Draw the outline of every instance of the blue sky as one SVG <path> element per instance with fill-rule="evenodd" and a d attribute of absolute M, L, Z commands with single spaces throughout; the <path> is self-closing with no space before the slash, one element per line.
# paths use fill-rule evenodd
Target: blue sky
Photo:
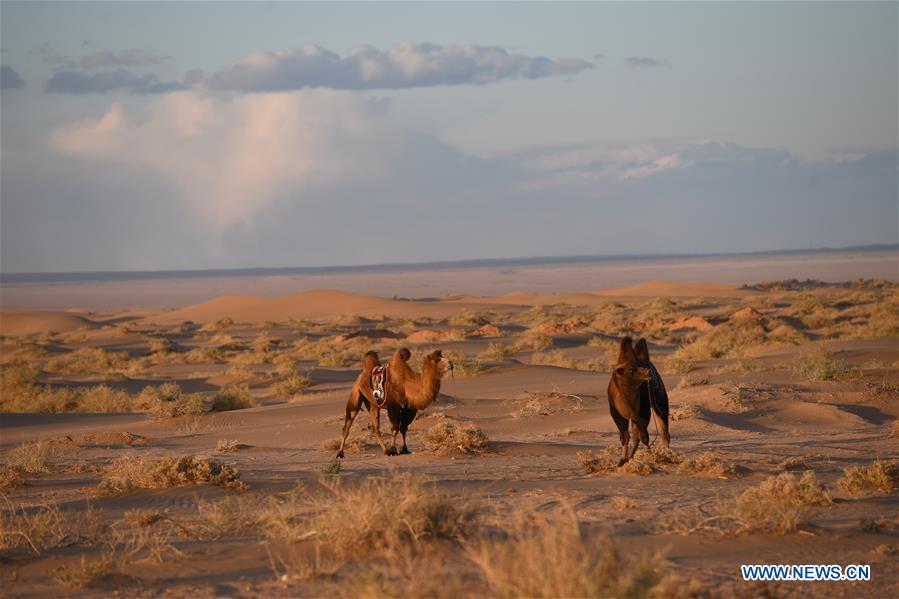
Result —
<path fill-rule="evenodd" d="M 897 242 L 897 3 L 262 3 L 2 3 L 2 152 L 0 265 L 4 271 L 41 271 L 320 265 L 541 255 L 737 251 Z"/>

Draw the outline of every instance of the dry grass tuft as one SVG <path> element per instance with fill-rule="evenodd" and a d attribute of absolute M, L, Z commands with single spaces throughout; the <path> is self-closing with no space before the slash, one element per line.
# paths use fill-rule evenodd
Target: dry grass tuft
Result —
<path fill-rule="evenodd" d="M 257 406 L 257 401 L 250 392 L 247 386 L 230 385 L 222 388 L 214 394 L 209 410 L 215 412 L 236 410 L 249 408 Z"/>
<path fill-rule="evenodd" d="M 33 443 L 19 445 L 8 453 L 8 466 L 32 474 L 38 474 L 51 472 L 60 453 L 59 448 L 48 440 L 44 440 Z"/>
<path fill-rule="evenodd" d="M 215 451 L 221 453 L 233 453 L 239 451 L 248 447 L 248 446 L 238 443 L 237 440 L 230 440 L 222 439 L 217 442 L 216 446 Z"/>
<path fill-rule="evenodd" d="M 655 472 L 654 461 L 652 454 L 648 452 L 639 452 L 622 466 L 617 466 L 620 459 L 620 446 L 607 446 L 598 454 L 591 450 L 580 451 L 576 454 L 578 460 L 584 468 L 587 474 L 602 473 L 620 473 L 646 476 Z"/>
<path fill-rule="evenodd" d="M 357 485 L 343 484 L 338 476 L 322 480 L 323 491 L 309 497 L 314 514 L 309 525 L 320 539 L 327 540 L 329 546 L 340 554 L 357 554 L 361 551 L 381 549 L 393 549 L 412 543 L 416 544 L 425 539 L 462 539 L 471 529 L 475 513 L 460 506 L 458 500 L 439 494 L 433 484 L 408 472 L 385 478 L 373 477 L 367 478 Z"/>
<path fill-rule="evenodd" d="M 669 416 L 670 421 L 674 422 L 688 419 L 697 418 L 703 416 L 703 411 L 700 406 L 693 404 L 682 404 L 677 406 L 672 406 Z"/>
<path fill-rule="evenodd" d="M 271 388 L 272 393 L 277 397 L 288 398 L 296 395 L 312 384 L 312 380 L 310 376 L 296 371 L 294 371 L 272 385 Z"/>
<path fill-rule="evenodd" d="M 635 508 L 638 506 L 637 502 L 630 498 L 622 496 L 613 496 L 611 499 L 611 504 L 613 508 L 618 511 L 623 511 Z"/>
<path fill-rule="evenodd" d="M 793 368 L 793 374 L 803 379 L 813 381 L 838 380 L 846 375 L 850 370 L 833 358 L 833 355 L 821 346 L 801 352 Z"/>
<path fill-rule="evenodd" d="M 82 554 L 80 562 L 74 565 L 67 564 L 59 567 L 54 571 L 54 578 L 58 581 L 69 586 L 80 589 L 88 588 L 97 584 L 105 579 L 109 574 L 112 567 L 112 562 L 105 558 L 95 561 L 86 562 L 86 557 Z"/>
<path fill-rule="evenodd" d="M 485 539 L 467 546 L 469 557 L 480 569 L 492 596 L 542 598 L 569 597 L 645 597 L 656 596 L 656 588 L 663 576 L 656 570 L 652 559 L 625 558 L 608 537 L 589 537 L 584 534 L 576 517 L 570 509 L 560 514 L 546 515 L 534 512 L 517 512 L 505 539 Z"/>
<path fill-rule="evenodd" d="M 148 386 L 144 388 L 135 400 L 136 408 L 150 412 L 155 416 L 161 418 L 175 417 L 190 414 L 198 414 L 205 411 L 204 403 L 202 395 L 198 393 L 185 394 L 177 383 L 166 383 L 159 386 Z"/>
<path fill-rule="evenodd" d="M 15 467 L 7 465 L 0 466 L 0 490 L 4 491 L 23 487 L 25 482 L 19 469 Z"/>
<path fill-rule="evenodd" d="M 678 470 L 681 474 L 685 474 L 723 478 L 734 477 L 737 473 L 736 466 L 723 460 L 720 454 L 710 451 L 706 451 L 694 457 L 685 459 L 679 463 Z"/>
<path fill-rule="evenodd" d="M 813 506 L 828 506 L 832 504 L 831 497 L 818 482 L 814 473 L 808 470 L 801 478 L 787 472 L 767 479 L 757 487 L 749 489 L 738 497 L 733 507 L 732 515 L 748 530 L 764 532 L 776 532 L 782 534 L 795 531 L 803 521 L 806 507 Z"/>
<path fill-rule="evenodd" d="M 851 495 L 865 495 L 891 493 L 899 487 L 899 462 L 889 462 L 876 459 L 873 463 L 867 466 L 855 466 L 845 469 L 843 477 L 837 480 L 837 486 L 842 490 Z"/>
<path fill-rule="evenodd" d="M 239 480 L 240 474 L 239 470 L 215 461 L 190 455 L 174 456 L 167 456 L 157 460 L 128 455 L 119 458 L 108 465 L 98 486 L 101 494 L 121 494 L 140 488 L 165 488 L 204 483 L 208 483 L 236 490 L 246 490 L 246 485 Z"/>
<path fill-rule="evenodd" d="M 691 534 L 702 532 L 724 535 L 754 532 L 763 532 L 783 534 L 795 532 L 808 516 L 809 508 L 831 506 L 833 500 L 818 482 L 813 472 L 808 471 L 800 479 L 790 473 L 783 473 L 775 477 L 770 477 L 756 487 L 749 488 L 733 500 L 720 502 L 715 510 L 709 513 L 698 508 L 692 511 L 680 510 L 660 516 L 650 524 L 650 530 L 660 533 Z"/>
<path fill-rule="evenodd" d="M 583 401 L 579 396 L 557 392 L 530 392 L 526 391 L 517 400 L 523 403 L 516 415 L 520 417 L 543 416 L 563 412 L 577 411 L 581 409 Z"/>
<path fill-rule="evenodd" d="M 792 456 L 782 460 L 779 464 L 779 469 L 786 471 L 800 471 L 811 470 L 812 468 L 806 464 L 804 460 L 797 456 Z"/>
<path fill-rule="evenodd" d="M 428 430 L 425 436 L 425 440 L 431 450 L 438 453 L 449 452 L 457 452 L 466 454 L 481 453 L 487 449 L 489 442 L 487 435 L 476 425 L 472 423 L 464 423 L 458 424 L 453 422 L 445 421 L 435 425 Z"/>

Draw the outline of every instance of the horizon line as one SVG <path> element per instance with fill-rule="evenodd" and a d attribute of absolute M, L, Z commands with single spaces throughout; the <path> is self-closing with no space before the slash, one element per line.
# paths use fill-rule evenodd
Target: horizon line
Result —
<path fill-rule="evenodd" d="M 872 244 L 835 247 L 825 247 L 734 252 L 617 254 L 558 255 L 500 258 L 478 258 L 455 260 L 439 260 L 423 262 L 394 262 L 325 266 L 294 266 L 188 269 L 68 271 L 0 272 L 0 283 L 40 282 L 44 279 L 51 280 L 83 280 L 87 277 L 95 277 L 100 280 L 113 279 L 123 279 L 184 278 L 192 276 L 208 277 L 222 275 L 271 274 L 311 274 L 327 272 L 345 272 L 438 269 L 535 264 L 555 264 L 599 261 L 726 257 L 821 253 L 854 251 L 867 252 L 899 250 L 899 243 L 889 244 Z"/>

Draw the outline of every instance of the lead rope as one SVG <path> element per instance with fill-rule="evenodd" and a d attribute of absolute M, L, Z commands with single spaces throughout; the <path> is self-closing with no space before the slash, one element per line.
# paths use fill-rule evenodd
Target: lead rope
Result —
<path fill-rule="evenodd" d="M 653 389 L 653 383 L 658 375 L 654 367 L 650 366 L 651 378 L 647 383 L 647 388 L 649 396 L 650 406 L 654 424 L 655 424 L 655 437 L 650 443 L 650 449 L 652 449 L 659 436 L 659 429 L 657 412 L 653 398 L 652 387 Z"/>
<path fill-rule="evenodd" d="M 454 376 L 454 372 L 455 368 L 450 370 L 451 375 L 451 379 L 453 387 L 453 396 L 454 406 L 456 414 L 457 419 L 461 424 L 461 416 L 459 406 L 459 401 L 458 396 L 456 390 L 456 385 Z"/>

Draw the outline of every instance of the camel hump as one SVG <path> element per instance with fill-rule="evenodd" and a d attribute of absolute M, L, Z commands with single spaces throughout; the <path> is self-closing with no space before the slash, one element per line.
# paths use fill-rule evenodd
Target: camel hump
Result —
<path fill-rule="evenodd" d="M 405 348 L 400 348 L 395 352 L 394 357 L 406 363 L 411 357 L 411 353 L 409 349 Z"/>
<path fill-rule="evenodd" d="M 376 366 L 380 365 L 380 360 L 378 355 L 376 351 L 368 351 L 365 355 L 363 359 L 363 371 L 369 371 L 373 370 Z"/>

